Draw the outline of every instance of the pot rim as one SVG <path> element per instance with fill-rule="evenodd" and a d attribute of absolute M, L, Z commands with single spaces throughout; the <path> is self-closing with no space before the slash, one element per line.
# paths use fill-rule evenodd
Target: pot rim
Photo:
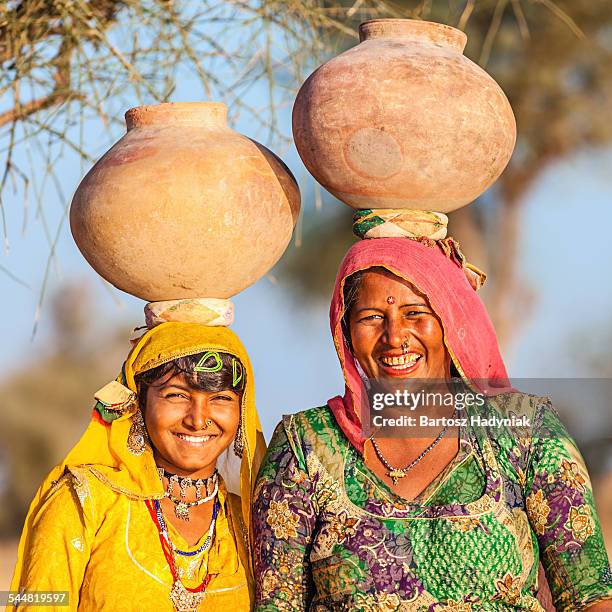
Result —
<path fill-rule="evenodd" d="M 168 125 L 187 124 L 223 128 L 227 127 L 227 119 L 228 109 L 227 105 L 221 102 L 207 101 L 200 102 L 172 102 L 150 105 L 142 105 L 131 108 L 125 112 L 125 119 L 128 133 L 131 129 L 151 125 L 164 126 Z"/>
<path fill-rule="evenodd" d="M 467 43 L 467 35 L 462 30 L 442 23 L 416 19 L 379 18 L 363 21 L 359 27 L 359 34 L 360 42 L 375 39 L 391 39 L 395 38 L 408 39 L 415 39 L 452 48 L 462 53 Z"/>

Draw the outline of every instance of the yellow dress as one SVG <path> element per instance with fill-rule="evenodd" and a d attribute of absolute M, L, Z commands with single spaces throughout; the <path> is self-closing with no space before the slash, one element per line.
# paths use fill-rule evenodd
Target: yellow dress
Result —
<path fill-rule="evenodd" d="M 69 606 L 44 606 L 46 610 L 113 611 L 174 610 L 170 595 L 173 584 L 172 574 L 162 550 L 157 528 L 145 504 L 145 500 L 160 499 L 164 493 L 149 444 L 141 456 L 129 453 L 126 443 L 137 407 L 132 406 L 107 423 L 96 412 L 85 434 L 61 464 L 51 472 L 32 503 L 20 543 L 17 564 L 11 591 L 68 591 Z M 216 463 L 220 472 L 219 497 L 220 506 L 211 548 L 197 556 L 174 555 L 178 574 L 185 588 L 195 588 L 211 575 L 199 610 L 251 610 L 254 595 L 251 564 L 250 515 L 252 486 L 264 449 L 263 438 L 255 408 L 251 366 L 242 344 L 229 329 L 173 322 L 163 324 L 149 331 L 131 352 L 124 366 L 122 380 L 126 387 L 135 390 L 134 376 L 178 355 L 194 354 L 207 350 L 222 350 L 237 356 L 245 367 L 246 382 L 242 400 L 241 419 L 244 448 L 241 458 L 229 450 Z M 191 548 L 167 520 L 171 542 L 182 551 L 196 551 L 205 538 Z M 20 604 L 18 610 L 41 609 L 33 605 Z"/>

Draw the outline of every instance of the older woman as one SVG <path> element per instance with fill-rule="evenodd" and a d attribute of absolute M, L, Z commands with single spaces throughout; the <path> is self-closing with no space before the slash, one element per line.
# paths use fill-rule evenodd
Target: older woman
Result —
<path fill-rule="evenodd" d="M 331 308 L 331 329 L 346 383 L 345 396 L 332 398 L 327 405 L 283 418 L 275 432 L 258 477 L 254 506 L 256 610 L 350 610 L 471 611 L 543 610 L 538 599 L 538 567 L 541 560 L 558 610 L 610 610 L 612 579 L 586 468 L 576 447 L 547 400 L 518 393 L 510 388 L 493 329 L 483 305 L 465 276 L 464 261 L 454 243 L 400 238 L 362 240 L 351 248 L 340 267 Z M 368 385 L 386 386 L 411 379 L 445 379 L 456 400 L 457 388 L 450 383 L 451 373 L 461 376 L 463 390 L 480 391 L 485 405 L 468 404 L 463 415 L 507 418 L 502 429 L 487 425 L 492 420 L 457 420 L 458 401 L 428 406 L 439 426 L 415 437 L 384 437 L 380 430 L 368 431 Z M 534 425 L 526 429 L 520 415 Z"/>
<path fill-rule="evenodd" d="M 99 391 L 90 425 L 80 441 L 43 484 L 31 506 L 21 541 L 12 590 L 24 593 L 13 602 L 26 609 L 42 603 L 40 591 L 54 591 L 45 602 L 60 610 L 250 610 L 253 597 L 249 534 L 251 486 L 263 449 L 263 441 L 254 402 L 253 378 L 248 356 L 238 338 L 228 328 L 208 327 L 195 323 L 167 322 L 148 330 L 131 350 L 118 379 Z"/>

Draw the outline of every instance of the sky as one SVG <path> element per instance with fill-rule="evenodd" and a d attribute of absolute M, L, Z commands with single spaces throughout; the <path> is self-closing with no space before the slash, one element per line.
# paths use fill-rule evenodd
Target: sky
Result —
<path fill-rule="evenodd" d="M 526 196 L 521 225 L 520 275 L 536 293 L 536 302 L 505 358 L 512 377 L 587 377 L 592 374 L 582 356 L 586 350 L 600 350 L 610 359 L 610 348 L 604 343 L 606 329 L 612 338 L 612 252 L 605 238 L 612 224 L 612 154 L 612 150 L 585 151 L 555 164 L 545 171 Z M 282 415 L 318 405 L 342 391 L 342 377 L 330 335 L 326 303 L 306 308 L 299 306 L 283 284 L 265 277 L 234 298 L 236 313 L 233 329 L 240 335 L 251 355 L 255 371 L 259 412 L 267 437 Z M 31 338 L 50 248 L 41 218 L 30 201 L 25 225 L 23 194 L 6 194 L 5 209 L 10 244 L 8 250 L 0 254 L 0 294 L 2 302 L 0 357 L 0 379 L 50 348 L 49 310 L 43 306 L 36 335 Z M 49 272 L 47 297 L 69 280 L 91 284 L 102 319 L 90 322 L 101 329 L 119 322 L 134 326 L 142 324 L 143 302 L 104 284 L 81 256 L 72 239 L 64 209 L 88 167 L 69 154 L 56 163 L 63 193 L 59 194 L 48 180 L 44 202 L 50 234 L 60 236 Z M 302 184 L 303 210 L 308 214 L 329 214 L 329 210 L 316 211 L 312 199 L 312 185 L 294 149 L 279 152 Z M 108 139 L 95 125 L 87 125 L 84 140 L 90 140 L 97 157 L 108 147 Z M 189 80 L 183 80 L 172 101 L 194 100 Z M 290 134 L 290 115 L 288 111 L 278 116 L 283 133 Z M 257 138 L 247 120 L 236 126 L 243 134 Z M 20 149 L 16 161 L 25 165 L 27 151 Z M 40 182 L 45 168 L 32 170 Z"/>
<path fill-rule="evenodd" d="M 612 329 L 612 290 L 611 286 L 612 252 L 606 240 L 594 234 L 612 226 L 612 185 L 605 172 L 612 167 L 612 151 L 584 153 L 551 167 L 540 179 L 528 195 L 523 213 L 520 275 L 536 293 L 536 303 L 506 360 L 512 377 L 587 377 L 590 371 L 578 358 L 585 346 L 601 348 L 609 355 L 609 347 L 600 347 L 601 331 Z M 236 313 L 233 328 L 243 340 L 252 357 L 256 374 L 258 403 L 267 434 L 281 415 L 323 403 L 342 389 L 342 378 L 329 333 L 327 306 L 323 304 L 306 309 L 298 306 L 282 282 L 265 277 L 234 298 Z M 43 307 L 38 331 L 32 341 L 32 330 L 48 250 L 35 220 L 30 222 L 24 235 L 20 233 L 23 211 L 15 201 L 7 211 L 11 245 L 8 255 L 0 256 L 0 263 L 31 286 L 27 289 L 0 272 L 0 293 L 2 297 L 2 349 L 0 353 L 0 370 L 6 373 L 46 350 L 49 339 L 49 311 Z M 105 286 L 80 255 L 65 224 L 58 244 L 56 256 L 59 263 L 51 268 L 48 295 L 68 280 L 79 279 L 92 285 L 100 312 L 111 321 L 124 322 L 136 326 L 142 322 L 142 301 Z M 66 170 L 65 184 L 74 190 L 79 180 L 79 169 Z M 304 205 L 309 214 L 327 214 L 315 212 L 311 201 Z M 296 159 L 290 160 L 290 166 L 300 175 Z"/>
<path fill-rule="evenodd" d="M 593 375 L 583 353 L 591 351 L 607 356 L 608 361 L 612 361 L 612 351 L 607 343 L 612 340 L 612 251 L 609 245 L 609 233 L 612 223 L 612 149 L 601 151 L 582 152 L 553 166 L 542 175 L 528 195 L 522 221 L 522 245 L 520 257 L 521 274 L 536 293 L 535 309 L 518 338 L 510 359 L 510 370 L 515 377 L 576 377 Z"/>

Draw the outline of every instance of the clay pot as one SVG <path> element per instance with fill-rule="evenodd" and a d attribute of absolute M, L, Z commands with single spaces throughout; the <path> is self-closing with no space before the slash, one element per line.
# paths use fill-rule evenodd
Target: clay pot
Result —
<path fill-rule="evenodd" d="M 331 193 L 354 208 L 406 208 L 450 212 L 472 202 L 493 183 L 508 163 L 515 143 L 516 125 L 510 105 L 502 90 L 488 74 L 462 54 L 467 38 L 463 32 L 442 24 L 415 20 L 382 19 L 365 22 L 360 27 L 360 44 L 323 64 L 302 85 L 293 108 L 293 134 L 300 155 L 310 173 Z"/>
<path fill-rule="evenodd" d="M 287 247 L 300 210 L 300 195 L 296 181 L 284 163 L 265 147 L 227 127 L 227 107 L 220 103 L 171 103 L 133 108 L 126 113 L 127 133 L 95 165 L 80 183 L 72 201 L 70 219 L 73 236 L 84 257 L 98 273 L 119 289 L 149 301 L 202 297 L 228 298 L 254 283 L 276 263 Z"/>

